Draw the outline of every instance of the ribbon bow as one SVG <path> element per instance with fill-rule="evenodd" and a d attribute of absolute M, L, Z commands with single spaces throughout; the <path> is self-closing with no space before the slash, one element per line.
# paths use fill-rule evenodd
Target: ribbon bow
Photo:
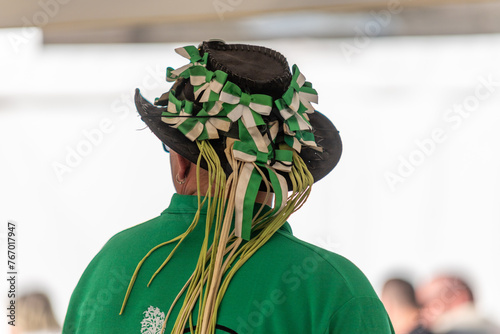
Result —
<path fill-rule="evenodd" d="M 244 125 L 242 120 L 239 120 L 239 141 L 234 142 L 233 151 L 234 157 L 238 160 L 246 162 L 255 163 L 260 166 L 265 166 L 285 172 L 291 172 L 292 152 L 290 148 L 276 148 L 275 140 L 279 131 L 279 124 L 277 120 L 268 124 L 268 135 L 263 137 L 264 144 L 266 145 L 266 152 L 259 150 L 249 130 Z"/>
<path fill-rule="evenodd" d="M 312 147 L 317 147 L 312 131 L 312 127 L 307 114 L 313 113 L 315 111 L 310 102 L 318 103 L 317 91 L 312 88 L 312 84 L 306 81 L 296 64 L 292 66 L 293 74 L 292 79 L 289 87 L 283 95 L 281 99 L 276 100 L 275 104 L 284 120 L 285 142 L 300 153 L 302 145 Z"/>
<path fill-rule="evenodd" d="M 202 66 L 194 66 L 189 69 L 190 77 L 190 82 L 194 87 L 194 95 L 197 100 L 200 94 L 204 93 L 199 100 L 201 103 L 207 102 L 211 102 L 219 100 L 219 95 L 228 76 L 225 72 L 218 70 L 214 72 L 208 70 Z"/>
<path fill-rule="evenodd" d="M 218 130 L 228 132 L 231 124 L 224 111 L 221 112 L 215 117 L 208 114 L 205 109 L 201 109 L 196 115 L 193 115 L 193 102 L 182 100 L 178 100 L 175 96 L 173 90 L 169 95 L 169 101 L 167 111 L 162 113 L 162 121 L 181 131 L 186 137 L 192 141 L 197 140 L 215 139 L 219 138 Z"/>
<path fill-rule="evenodd" d="M 307 114 L 302 111 L 295 111 L 288 107 L 287 103 L 283 99 L 279 99 L 275 101 L 275 105 L 277 106 L 279 111 L 285 122 L 285 123 L 292 132 L 299 131 L 307 130 L 311 131 L 312 127 L 309 121 Z"/>
<path fill-rule="evenodd" d="M 311 102 L 318 103 L 318 96 L 316 90 L 313 89 L 311 83 L 306 81 L 304 76 L 300 71 L 297 65 L 293 65 L 292 68 L 293 74 L 291 82 L 289 87 L 282 97 L 284 101 L 289 107 L 292 110 L 296 112 L 303 111 L 307 113 L 313 113 L 314 109 L 311 104 Z"/>
<path fill-rule="evenodd" d="M 283 95 L 281 99 L 276 100 L 275 103 L 286 123 L 289 127 L 291 131 L 306 130 L 312 130 L 307 114 L 315 112 L 310 102 L 318 103 L 317 91 L 312 88 L 312 84 L 306 81 L 304 76 L 300 72 L 297 65 L 293 65 L 293 76 L 289 87 Z"/>
<path fill-rule="evenodd" d="M 199 53 L 199 50 L 194 46 L 187 46 L 175 49 L 175 52 L 191 61 L 187 64 L 179 68 L 174 70 L 173 68 L 169 67 L 167 69 L 167 75 L 166 80 L 169 82 L 175 81 L 177 78 L 182 77 L 187 79 L 189 77 L 189 73 L 187 70 L 191 67 L 197 65 L 202 66 L 206 66 L 207 61 L 208 57 L 208 53 L 205 53 L 202 57 Z"/>
<path fill-rule="evenodd" d="M 321 149 L 317 146 L 314 135 L 311 131 L 307 130 L 303 130 L 291 131 L 286 123 L 285 123 L 283 127 L 284 131 L 284 139 L 285 143 L 291 147 L 300 154 L 302 146 L 306 146 L 321 151 Z"/>
<path fill-rule="evenodd" d="M 228 81 L 224 86 L 220 94 L 219 101 L 222 102 L 219 106 L 228 111 L 227 117 L 232 121 L 235 122 L 241 119 L 244 127 L 247 128 L 252 140 L 256 145 L 259 151 L 264 153 L 268 152 L 265 142 L 257 126 L 266 124 L 261 115 L 267 116 L 271 113 L 272 107 L 272 97 L 261 94 L 255 94 L 251 95 L 243 92 L 236 84 Z"/>
<path fill-rule="evenodd" d="M 279 169 L 289 172 L 293 156 L 291 149 L 274 149 L 274 141 L 279 129 L 279 125 L 277 121 L 270 124 L 269 132 L 269 136 L 264 139 L 267 148 L 267 152 L 263 152 L 258 149 L 256 143 L 252 140 L 252 136 L 248 129 L 243 125 L 243 121 L 239 119 L 239 134 L 240 140 L 234 142 L 233 151 L 235 159 L 245 162 L 237 184 L 235 203 L 235 235 L 249 241 L 251 234 L 251 229 L 253 221 L 253 212 L 255 204 L 255 200 L 262 180 L 262 176 L 256 168 L 258 166 L 267 171 L 276 197 L 276 201 L 280 206 L 276 206 L 275 211 L 271 213 L 273 215 L 286 204 L 286 195 L 288 191 L 286 179 L 274 170 Z M 269 166 L 270 162 L 274 162 L 273 166 Z M 279 168 L 281 165 L 283 169 Z"/>

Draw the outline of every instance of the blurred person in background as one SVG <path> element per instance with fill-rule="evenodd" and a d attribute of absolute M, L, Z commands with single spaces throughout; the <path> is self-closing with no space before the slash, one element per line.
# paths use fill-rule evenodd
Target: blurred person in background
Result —
<path fill-rule="evenodd" d="M 17 313 L 16 326 L 11 329 L 11 334 L 57 334 L 61 333 L 61 328 L 54 315 L 49 297 L 44 292 L 33 292 L 22 296 L 17 299 Z"/>
<path fill-rule="evenodd" d="M 480 315 L 475 306 L 474 296 L 472 290 L 463 278 L 451 275 L 439 275 L 419 288 L 417 292 L 417 299 L 422 306 L 422 317 L 424 324 L 436 334 L 496 334 L 500 333 L 500 328 L 487 319 Z"/>
<path fill-rule="evenodd" d="M 388 313 L 394 328 L 396 334 L 432 334 L 422 326 L 420 322 L 420 309 L 416 300 L 415 291 L 411 283 L 403 279 L 398 278 L 394 278 L 386 281 L 383 287 L 381 295 L 381 300 L 385 307 Z"/>

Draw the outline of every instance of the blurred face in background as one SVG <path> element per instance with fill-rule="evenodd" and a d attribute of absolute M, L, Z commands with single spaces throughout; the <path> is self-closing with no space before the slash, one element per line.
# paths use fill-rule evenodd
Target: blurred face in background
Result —
<path fill-rule="evenodd" d="M 445 313 L 465 303 L 470 302 L 470 299 L 466 291 L 461 284 L 455 280 L 447 278 L 437 278 L 422 286 L 417 292 L 417 299 L 422 308 L 421 311 L 422 322 L 424 326 L 431 328 L 435 325 L 436 321 Z"/>

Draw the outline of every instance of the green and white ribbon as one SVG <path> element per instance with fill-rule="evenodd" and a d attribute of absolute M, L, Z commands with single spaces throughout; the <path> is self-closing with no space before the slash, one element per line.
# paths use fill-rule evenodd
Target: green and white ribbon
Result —
<path fill-rule="evenodd" d="M 259 150 L 248 129 L 242 124 L 243 120 L 239 120 L 239 137 L 240 141 L 236 141 L 233 149 L 233 153 L 236 159 L 245 162 L 254 162 L 261 166 L 267 166 L 283 172 L 290 172 L 291 170 L 292 156 L 291 147 L 287 148 L 274 149 L 276 137 L 279 131 L 279 123 L 277 120 L 268 124 L 270 137 L 266 136 L 263 136 L 264 143 L 267 148 L 265 153 Z"/>
<path fill-rule="evenodd" d="M 312 84 L 306 81 L 304 76 L 300 71 L 297 65 L 293 65 L 292 70 L 293 76 L 289 87 L 285 93 L 283 94 L 282 98 L 289 107 L 292 110 L 296 112 L 303 111 L 301 112 L 312 113 L 314 112 L 314 108 L 311 104 L 311 102 L 318 103 L 318 95 L 316 91 L 312 88 Z"/>
<path fill-rule="evenodd" d="M 253 163 L 245 163 L 241 173 L 239 176 L 235 196 L 235 235 L 245 240 L 250 240 L 251 236 L 251 230 L 253 222 L 253 214 L 256 203 L 255 202 L 260 186 L 262 180 L 262 176 L 257 170 Z M 287 200 L 288 188 L 286 180 L 283 176 L 276 172 L 271 168 L 266 167 L 275 195 L 275 203 L 280 203 L 271 214 L 275 214 L 286 205 Z"/>
<path fill-rule="evenodd" d="M 286 144 L 287 144 L 299 153 L 301 152 L 302 145 L 308 147 L 321 151 L 321 149 L 317 146 L 314 135 L 310 130 L 302 131 L 303 130 L 291 131 L 286 123 L 284 124 L 283 129 L 284 127 L 284 135 L 285 133 L 284 140 Z"/>
<path fill-rule="evenodd" d="M 274 101 L 280 112 L 280 114 L 283 118 L 291 131 L 308 130 L 312 130 L 312 127 L 309 121 L 308 115 L 304 112 L 295 111 L 288 107 L 288 106 L 283 99 L 281 99 Z"/>
<path fill-rule="evenodd" d="M 169 95 L 169 101 L 167 111 L 162 113 L 162 121 L 181 131 L 186 137 L 192 141 L 197 140 L 215 139 L 219 138 L 218 129 L 226 132 L 229 130 L 231 123 L 229 119 L 225 116 L 226 111 L 220 111 L 217 117 L 213 117 L 206 112 L 205 109 L 201 109 L 196 115 L 193 115 L 193 111 L 194 103 L 186 100 L 178 100 L 172 90 Z"/>
<path fill-rule="evenodd" d="M 201 94 L 203 94 L 199 100 L 201 103 L 207 102 L 211 102 L 219 100 L 219 95 L 227 79 L 227 73 L 217 70 L 214 72 L 208 70 L 202 66 L 194 66 L 189 69 L 190 77 L 190 82 L 194 89 L 194 95 L 197 100 Z"/>
<path fill-rule="evenodd" d="M 278 122 L 274 122 L 270 124 L 271 128 L 270 130 L 271 138 L 266 137 L 267 152 L 260 151 L 247 128 L 241 124 L 244 120 L 239 120 L 239 134 L 240 140 L 235 142 L 233 148 L 234 157 L 238 160 L 245 162 L 242 172 L 239 176 L 235 198 L 235 235 L 249 241 L 251 230 L 255 201 L 262 179 L 262 175 L 256 170 L 256 165 L 262 169 L 267 170 L 276 198 L 276 203 L 280 203 L 280 206 L 276 208 L 276 212 L 286 204 L 286 197 L 288 190 L 286 179 L 281 175 L 275 171 L 279 165 L 283 171 L 290 172 L 293 156 L 293 152 L 289 149 L 280 149 L 274 150 L 272 141 L 274 141 L 278 132 L 279 126 Z M 269 165 L 273 159 L 277 162 L 272 166 Z"/>
<path fill-rule="evenodd" d="M 180 77 L 187 78 L 189 77 L 189 68 L 196 65 L 201 66 L 206 66 L 207 61 L 208 57 L 208 53 L 205 53 L 202 57 L 199 53 L 199 50 L 194 46 L 186 46 L 179 48 L 175 49 L 175 52 L 184 57 L 190 60 L 190 63 L 183 66 L 179 68 L 174 70 L 174 69 L 168 66 L 167 71 L 166 81 L 170 82 L 174 81 Z"/>
<path fill-rule="evenodd" d="M 275 104 L 284 120 L 285 142 L 290 146 L 300 153 L 302 146 L 317 147 L 308 115 L 315 111 L 310 102 L 318 103 L 317 91 L 312 88 L 312 84 L 306 81 L 299 69 L 297 65 L 293 65 L 293 76 L 289 87 L 283 95 L 281 99 L 276 100 Z"/>
<path fill-rule="evenodd" d="M 244 126 L 247 129 L 260 152 L 267 153 L 267 147 L 263 138 L 257 126 L 266 124 L 261 116 L 267 116 L 271 113 L 273 100 L 271 96 L 260 94 L 255 94 L 251 95 L 243 92 L 237 85 L 231 82 L 227 82 L 224 86 L 221 93 L 219 99 L 222 103 L 221 107 L 228 111 L 227 117 L 232 121 L 235 122 L 241 119 Z"/>

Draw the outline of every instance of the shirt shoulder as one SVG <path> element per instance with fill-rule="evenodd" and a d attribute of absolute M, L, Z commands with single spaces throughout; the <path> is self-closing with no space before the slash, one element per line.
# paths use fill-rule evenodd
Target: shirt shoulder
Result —
<path fill-rule="evenodd" d="M 281 332 L 345 333 L 354 334 L 360 333 L 386 334 L 393 333 L 386 311 L 368 280 L 361 270 L 349 260 L 342 256 L 303 241 L 295 237 L 288 231 L 281 229 L 264 245 L 258 250 L 238 272 L 227 293 L 227 302 L 232 304 L 244 294 L 244 300 L 255 300 L 259 303 L 251 303 L 249 309 L 243 310 L 242 314 L 254 314 L 262 310 L 264 304 L 273 310 L 272 320 L 260 326 L 258 333 Z M 247 325 L 251 325 L 252 318 L 245 319 Z"/>
<path fill-rule="evenodd" d="M 347 300 L 353 297 L 373 297 L 378 298 L 371 284 L 363 272 L 355 264 L 345 257 L 339 254 L 322 248 L 304 241 L 285 231 L 278 231 L 278 239 L 281 239 L 282 247 L 289 248 L 295 255 L 295 261 L 298 257 L 302 258 L 302 263 L 306 265 L 316 263 L 318 267 L 318 270 L 325 271 L 333 278 L 330 284 L 341 285 L 345 291 Z"/>
<path fill-rule="evenodd" d="M 315 258 L 317 263 L 316 276 L 309 284 L 321 287 L 321 295 L 320 299 L 324 311 L 330 317 L 321 328 L 321 333 L 378 334 L 394 334 L 394 330 L 386 310 L 365 274 L 352 262 L 343 256 L 303 241 L 287 233 L 280 233 L 303 258 L 303 267 L 307 268 L 306 263 L 313 263 Z"/>

